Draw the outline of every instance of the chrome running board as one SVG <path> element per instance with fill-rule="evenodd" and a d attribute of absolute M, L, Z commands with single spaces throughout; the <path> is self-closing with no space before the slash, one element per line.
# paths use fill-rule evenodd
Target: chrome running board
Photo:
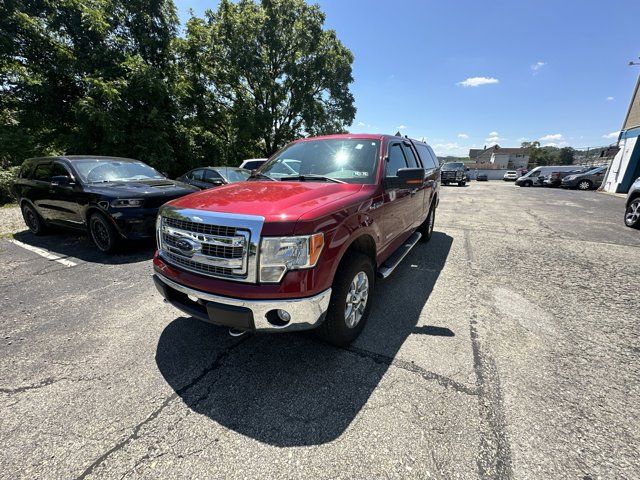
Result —
<path fill-rule="evenodd" d="M 384 279 L 390 276 L 396 268 L 422 237 L 422 233 L 415 232 L 406 240 L 404 244 L 395 251 L 378 270 L 378 276 Z"/>

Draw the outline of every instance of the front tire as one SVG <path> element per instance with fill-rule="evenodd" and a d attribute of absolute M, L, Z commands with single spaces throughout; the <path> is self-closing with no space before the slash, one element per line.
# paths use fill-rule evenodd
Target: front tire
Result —
<path fill-rule="evenodd" d="M 99 213 L 94 213 L 89 220 L 89 232 L 94 243 L 99 250 L 105 253 L 111 253 L 117 248 L 118 240 L 118 235 L 114 227 L 105 216 Z"/>
<path fill-rule="evenodd" d="M 577 189 L 580 190 L 584 191 L 589 190 L 592 188 L 592 184 L 591 181 L 587 180 L 581 180 L 577 185 Z"/>
<path fill-rule="evenodd" d="M 357 338 L 367 322 L 371 309 L 371 294 L 374 283 L 374 270 L 372 262 L 368 257 L 360 253 L 353 253 L 343 261 L 336 273 L 332 287 L 332 292 L 329 306 L 325 320 L 318 330 L 318 334 L 326 341 L 336 346 L 341 347 L 347 346 Z"/>
<path fill-rule="evenodd" d="M 629 205 L 626 210 L 624 219 L 625 225 L 631 228 L 640 229 L 640 198 L 635 198 Z"/>
<path fill-rule="evenodd" d="M 47 226 L 44 220 L 38 213 L 33 206 L 27 203 L 23 203 L 21 209 L 24 221 L 30 232 L 38 236 L 43 235 L 47 233 Z"/>
<path fill-rule="evenodd" d="M 466 182 L 464 181 L 460 182 L 458 182 L 458 186 L 463 187 L 466 185 Z"/>

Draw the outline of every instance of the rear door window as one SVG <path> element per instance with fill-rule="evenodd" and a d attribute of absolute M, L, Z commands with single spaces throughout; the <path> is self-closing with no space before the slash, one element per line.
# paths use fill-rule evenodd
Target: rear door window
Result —
<path fill-rule="evenodd" d="M 396 177 L 399 169 L 407 167 L 407 163 L 400 143 L 395 143 L 390 145 L 388 153 L 388 159 L 386 167 L 386 177 Z"/>
<path fill-rule="evenodd" d="M 425 169 L 432 169 L 437 168 L 438 163 L 437 163 L 435 155 L 427 145 L 421 144 L 415 144 L 417 150 L 423 165 Z"/>
<path fill-rule="evenodd" d="M 195 170 L 190 173 L 189 177 L 191 180 L 195 180 L 202 181 L 203 179 L 204 170 L 202 169 L 197 169 L 199 170 Z"/>
<path fill-rule="evenodd" d="M 421 168 L 421 167 L 410 146 L 404 143 L 403 144 L 403 148 L 407 162 L 409 168 Z"/>
<path fill-rule="evenodd" d="M 71 177 L 70 173 L 63 165 L 58 163 L 54 163 L 52 166 L 52 171 L 51 176 L 67 176 Z"/>

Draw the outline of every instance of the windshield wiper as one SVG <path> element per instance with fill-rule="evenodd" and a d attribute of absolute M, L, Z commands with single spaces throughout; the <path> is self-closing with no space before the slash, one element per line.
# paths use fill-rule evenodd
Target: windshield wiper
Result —
<path fill-rule="evenodd" d="M 276 179 L 265 174 L 257 171 L 252 171 L 248 179 L 257 178 L 265 178 L 272 181 L 276 181 Z"/>
<path fill-rule="evenodd" d="M 320 175 L 308 174 L 292 176 L 281 177 L 283 178 L 280 180 L 290 180 L 311 181 L 318 180 L 344 184 L 344 181 L 329 177 Z"/>

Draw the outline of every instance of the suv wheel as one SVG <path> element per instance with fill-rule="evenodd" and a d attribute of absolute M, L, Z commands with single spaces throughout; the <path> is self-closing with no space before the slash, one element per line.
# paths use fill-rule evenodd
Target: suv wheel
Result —
<path fill-rule="evenodd" d="M 323 339 L 336 346 L 347 346 L 356 339 L 364 327 L 370 314 L 371 306 L 371 293 L 374 283 L 374 270 L 371 260 L 363 254 L 355 253 L 348 258 L 340 265 L 332 286 L 331 298 L 326 317 L 318 332 Z"/>
<path fill-rule="evenodd" d="M 533 185 L 531 181 L 527 180 L 528 181 L 524 181 L 522 184 L 523 187 L 532 187 L 532 185 Z"/>
<path fill-rule="evenodd" d="M 94 213 L 89 220 L 89 229 L 92 240 L 99 250 L 106 253 L 113 252 L 117 245 L 118 236 L 114 227 L 101 213 Z"/>
<path fill-rule="evenodd" d="M 421 224 L 417 231 L 422 234 L 421 241 L 427 243 L 431 238 L 433 233 L 435 221 L 435 216 L 436 208 L 432 207 L 429 212 L 427 219 Z"/>
<path fill-rule="evenodd" d="M 36 235 L 42 235 L 46 233 L 46 225 L 43 219 L 37 212 L 34 207 L 27 203 L 23 203 L 21 209 L 24 221 L 30 232 Z"/>
<path fill-rule="evenodd" d="M 458 186 L 464 187 L 466 184 L 466 182 L 464 181 L 460 182 L 458 182 Z"/>
<path fill-rule="evenodd" d="M 588 180 L 582 180 L 577 184 L 577 188 L 584 191 L 586 190 L 590 190 L 592 187 L 592 183 Z"/>
<path fill-rule="evenodd" d="M 628 206 L 625 213 L 625 224 L 629 227 L 633 228 L 640 229 L 640 197 L 633 200 Z"/>

